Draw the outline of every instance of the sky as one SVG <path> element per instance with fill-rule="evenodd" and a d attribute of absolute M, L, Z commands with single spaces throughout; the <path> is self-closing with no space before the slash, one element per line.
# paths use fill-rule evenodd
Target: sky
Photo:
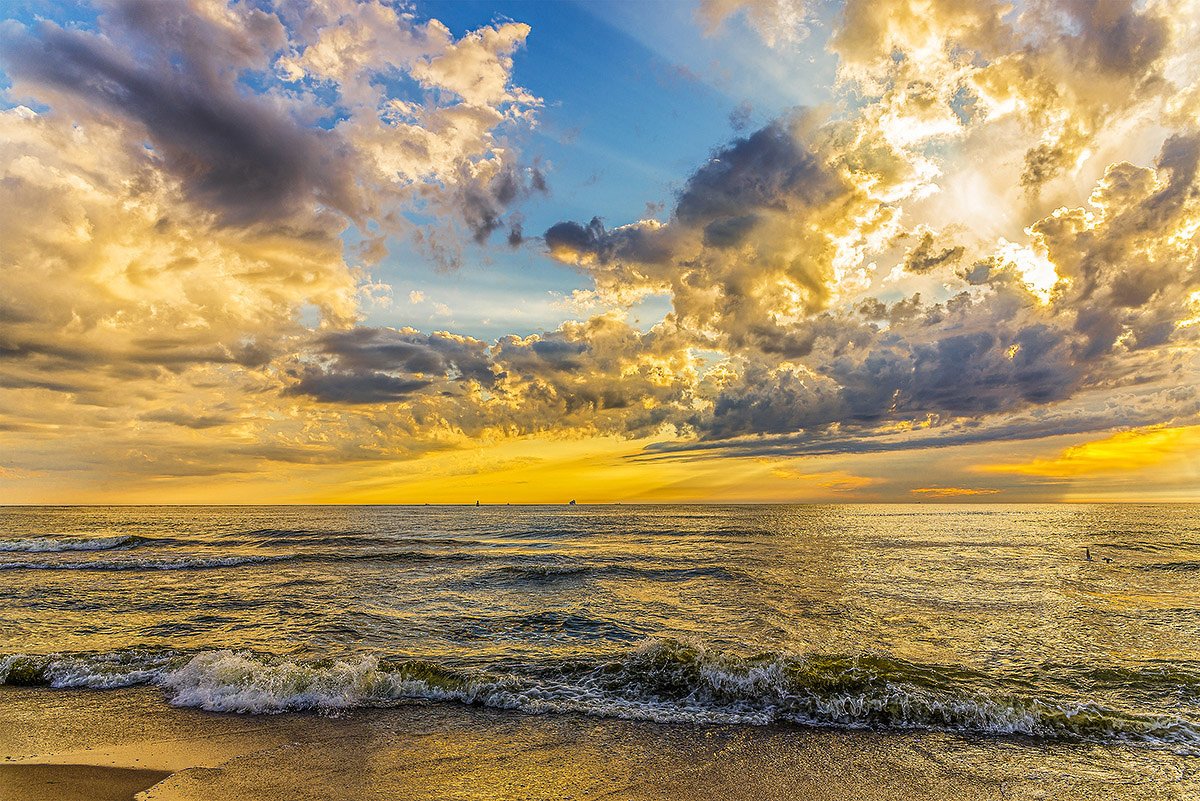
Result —
<path fill-rule="evenodd" d="M 58 3 L 10 0 L 0 34 L 0 503 L 452 503 L 1200 501 L 1200 0 L 705 0 L 695 3 L 318 0 L 111 0 Z"/>

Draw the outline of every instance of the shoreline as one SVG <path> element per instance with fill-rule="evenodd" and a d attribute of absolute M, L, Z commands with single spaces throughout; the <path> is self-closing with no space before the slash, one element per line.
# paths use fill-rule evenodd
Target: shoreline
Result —
<path fill-rule="evenodd" d="M 135 792 L 139 801 L 266 801 L 270 799 L 452 799 L 498 801 L 535 798 L 684 799 L 716 797 L 756 801 L 776 798 L 913 800 L 990 799 L 1186 799 L 1200 793 L 1200 759 L 1143 748 L 1043 742 L 1014 738 L 970 738 L 938 733 L 645 723 L 570 715 L 533 715 L 449 704 L 405 704 L 389 709 L 361 709 L 334 718 L 305 713 L 234 715 L 171 707 L 156 689 L 74 690 L 3 688 L 0 693 L 0 799 L 129 801 Z M 57 781 L 54 795 L 35 795 L 35 780 Z"/>

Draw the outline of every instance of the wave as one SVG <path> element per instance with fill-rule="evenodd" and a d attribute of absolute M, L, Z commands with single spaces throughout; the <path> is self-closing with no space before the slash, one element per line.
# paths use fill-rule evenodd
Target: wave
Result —
<path fill-rule="evenodd" d="M 618 564 L 600 564 L 596 565 L 576 564 L 518 565 L 501 566 L 491 573 L 486 574 L 484 578 L 515 581 L 546 582 L 569 580 L 584 576 L 607 577 L 629 577 L 646 580 L 679 581 L 700 578 L 715 578 L 727 581 L 744 581 L 751 578 L 747 573 L 721 566 L 661 567 Z"/>
<path fill-rule="evenodd" d="M 650 639 L 617 660 L 549 663 L 521 668 L 461 670 L 422 661 L 389 661 L 372 655 L 342 660 L 297 661 L 234 650 L 206 651 L 194 654 L 18 655 L 0 658 L 0 684 L 64 687 L 113 687 L 146 684 L 164 688 L 172 704 L 219 712 L 264 713 L 310 710 L 326 713 L 361 707 L 387 707 L 413 700 L 448 701 L 535 713 L 572 713 L 669 723 L 795 724 L 826 727 L 941 731 L 993 735 L 1017 735 L 1069 741 L 1119 741 L 1200 754 L 1200 722 L 1179 715 L 1140 711 L 1026 686 L 1024 679 L 1004 681 L 960 667 L 920 664 L 876 654 L 799 656 L 776 654 L 742 657 L 674 639 Z M 1120 668 L 1113 680 L 1128 681 L 1132 669 Z M 1156 674 L 1152 668 L 1143 679 L 1151 682 Z"/>
<path fill-rule="evenodd" d="M 51 553 L 77 551 L 98 551 L 130 548 L 151 541 L 147 538 L 134 535 L 121 535 L 109 537 L 71 539 L 37 538 L 10 540 L 0 540 L 0 553 Z"/>
<path fill-rule="evenodd" d="M 272 556 L 264 555 L 227 557 L 219 558 L 164 558 L 137 560 L 42 561 L 36 562 L 0 562 L 0 570 L 68 570 L 91 571 L 144 571 L 167 570 L 207 570 L 229 567 L 296 560 L 299 556 L 286 554 Z"/>
<path fill-rule="evenodd" d="M 29 655 L 17 654 L 0 657 L 0 685 L 17 686 L 49 686 L 59 688 L 94 688 L 105 689 L 134 686 L 153 683 L 178 656 L 170 652 L 160 653 L 133 650 L 107 654 L 52 655 Z"/>
<path fill-rule="evenodd" d="M 366 562 L 395 563 L 443 561 L 467 561 L 481 558 L 471 553 L 440 553 L 417 551 L 390 551 L 359 553 L 317 553 L 253 554 L 227 557 L 163 556 L 157 558 L 26 561 L 0 561 L 0 570 L 150 571 L 175 570 L 206 570 L 283 562 L 312 563 Z"/>
<path fill-rule="evenodd" d="M 1200 571 L 1200 561 L 1194 560 L 1189 561 L 1180 561 L 1160 563 L 1150 563 L 1141 566 L 1146 570 L 1158 570 L 1188 572 L 1195 571 Z"/>
<path fill-rule="evenodd" d="M 150 571 L 171 570 L 203 570 L 285 562 L 313 564 L 330 563 L 369 563 L 392 564 L 432 562 L 477 562 L 483 564 L 496 561 L 497 555 L 467 551 L 434 551 L 398 550 L 397 551 L 319 552 L 295 552 L 279 554 L 254 553 L 217 557 L 182 554 L 126 559 L 119 558 L 0 561 L 0 570 Z M 539 564 L 501 565 L 481 575 L 483 579 L 522 582 L 551 582 L 586 576 L 609 576 L 659 580 L 685 580 L 699 578 L 716 578 L 732 581 L 747 580 L 748 574 L 725 567 L 648 567 L 618 564 L 585 565 Z M 74 549 L 46 550 L 42 553 L 56 553 Z M 124 550 L 115 546 L 109 550 Z M 90 550 L 102 550 L 98 546 Z"/>
<path fill-rule="evenodd" d="M 256 536 L 271 537 L 280 536 L 322 536 L 324 532 L 308 529 L 260 528 L 244 532 L 245 536 L 253 537 Z"/>
<path fill-rule="evenodd" d="M 520 581 L 541 582 L 550 582 L 583 576 L 595 572 L 593 567 L 585 565 L 506 565 L 499 568 L 487 577 Z"/>

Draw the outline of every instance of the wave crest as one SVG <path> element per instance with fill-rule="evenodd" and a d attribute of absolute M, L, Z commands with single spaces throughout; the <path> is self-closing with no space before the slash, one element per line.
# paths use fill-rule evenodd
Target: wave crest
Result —
<path fill-rule="evenodd" d="M 77 551 L 97 551 L 129 548 L 147 542 L 147 538 L 131 535 L 121 535 L 108 537 L 71 539 L 43 538 L 34 538 L 10 540 L 0 540 L 0 553 L 53 553 Z"/>
<path fill-rule="evenodd" d="M 879 654 L 735 655 L 681 640 L 661 638 L 648 640 L 618 660 L 530 665 L 518 671 L 459 670 L 423 661 L 388 661 L 371 655 L 341 660 L 300 661 L 230 650 L 181 655 L 138 652 L 85 656 L 11 656 L 0 658 L 0 684 L 66 687 L 111 687 L 150 684 L 165 688 L 173 704 L 220 712 L 263 713 L 310 710 L 326 713 L 360 707 L 387 707 L 412 699 L 450 701 L 538 713 L 572 713 L 669 723 L 785 723 L 846 728 L 929 730 L 992 735 L 1019 735 L 1071 741 L 1124 741 L 1200 753 L 1200 724 L 1180 716 L 1119 708 L 1091 699 L 1034 689 L 1026 677 L 992 677 L 963 667 L 915 663 Z M 1200 698 L 1200 686 L 1188 681 L 1187 695 Z M 1117 676 L 1123 683 L 1135 677 L 1123 667 Z M 1149 683 L 1157 673 L 1151 668 L 1143 678 Z M 1097 682 L 1103 671 L 1088 673 Z"/>

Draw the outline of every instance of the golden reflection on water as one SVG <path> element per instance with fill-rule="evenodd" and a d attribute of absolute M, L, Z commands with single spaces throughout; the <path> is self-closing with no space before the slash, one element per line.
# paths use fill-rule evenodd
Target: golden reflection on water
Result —
<path fill-rule="evenodd" d="M 0 653 L 46 657 L 23 668 L 33 681 L 160 681 L 165 671 L 190 666 L 191 702 L 211 708 L 290 708 L 289 703 L 388 704 L 415 690 L 391 688 L 390 681 L 426 682 L 469 702 L 661 719 L 775 720 L 780 708 L 804 720 L 947 727 L 1009 725 L 1012 717 L 1075 732 L 1060 707 L 1099 709 L 1099 727 L 1139 714 L 1135 727 L 1163 729 L 1155 715 L 1200 715 L 1200 517 L 1195 506 L 911 505 L 883 506 L 638 507 L 4 510 L 11 535 L 38 541 L 37 550 L 1 552 Z M 1175 683 L 1154 683 L 1165 667 Z M 119 544 L 91 548 L 101 537 Z"/>

